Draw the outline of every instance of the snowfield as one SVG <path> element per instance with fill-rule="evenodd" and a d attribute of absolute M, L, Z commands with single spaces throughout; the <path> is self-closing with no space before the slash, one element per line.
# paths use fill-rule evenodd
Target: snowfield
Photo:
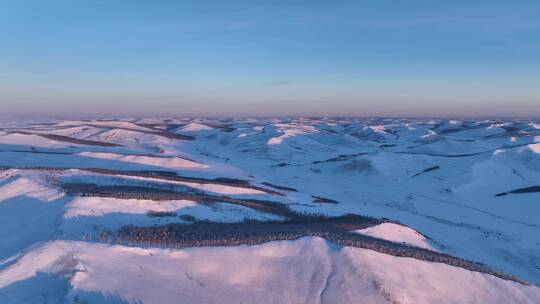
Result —
<path fill-rule="evenodd" d="M 540 120 L 511 120 L 495 119 L 471 120 L 362 118 L 248 118 L 226 119 L 186 118 L 131 118 L 127 119 L 18 121 L 0 125 L 0 303 L 147 303 L 540 303 Z"/>

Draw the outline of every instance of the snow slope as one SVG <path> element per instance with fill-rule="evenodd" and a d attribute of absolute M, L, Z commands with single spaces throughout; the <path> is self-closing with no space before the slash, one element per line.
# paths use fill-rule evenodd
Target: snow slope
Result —
<path fill-rule="evenodd" d="M 358 248 L 340 248 L 319 238 L 303 238 L 295 241 L 282 241 L 253 246 L 220 247 L 177 250 L 141 248 L 79 242 L 58 241 L 45 244 L 27 253 L 14 264 L 0 272 L 0 288 L 30 280 L 40 273 L 53 273 L 64 274 L 69 280 L 69 288 L 65 295 L 66 302 L 77 298 L 82 301 L 90 300 L 97 294 L 108 294 L 131 303 L 238 303 L 359 303 L 400 303 L 536 303 L 540 296 L 540 288 L 502 280 L 489 275 L 476 273 L 442 264 L 434 264 L 406 258 L 398 258 Z"/>
<path fill-rule="evenodd" d="M 431 250 L 436 250 L 429 242 L 426 238 L 416 231 L 408 227 L 392 223 L 383 223 L 376 226 L 365 228 L 366 229 L 356 230 L 355 232 L 387 240 L 394 242 L 402 243 L 414 246 Z"/>

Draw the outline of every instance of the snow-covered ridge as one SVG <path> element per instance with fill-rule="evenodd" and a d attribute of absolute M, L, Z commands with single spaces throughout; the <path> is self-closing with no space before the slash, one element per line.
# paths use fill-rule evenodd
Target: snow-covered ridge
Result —
<path fill-rule="evenodd" d="M 126 162 L 141 164 L 160 167 L 166 168 L 177 169 L 196 168 L 201 169 L 205 169 L 209 167 L 208 165 L 177 157 L 157 157 L 142 155 L 125 155 L 114 153 L 92 152 L 82 152 L 77 155 L 97 158 L 115 160 Z"/>
<path fill-rule="evenodd" d="M 184 132 L 194 132 L 206 130 L 212 130 L 213 128 L 209 126 L 203 124 L 192 122 L 194 123 L 189 123 L 184 126 L 178 128 L 177 131 Z"/>
<path fill-rule="evenodd" d="M 180 298 L 190 303 L 249 302 L 254 298 L 259 303 L 353 303 L 360 298 L 371 303 L 464 303 L 468 302 L 489 303 L 535 303 L 540 296 L 540 288 L 516 283 L 442 264 L 434 264 L 411 259 L 393 257 L 367 250 L 347 247 L 339 248 L 319 238 L 304 238 L 299 240 L 274 242 L 256 246 L 221 247 L 172 250 L 126 247 L 92 243 L 59 241 L 46 244 L 29 252 L 0 273 L 0 289 L 19 282 L 30 281 L 39 273 L 47 272 L 52 274 L 73 273 L 67 278 L 69 288 L 63 296 L 66 301 L 72 301 L 75 297 L 84 301 L 100 294 L 110 293 L 119 298 L 146 303 L 173 303 Z"/>

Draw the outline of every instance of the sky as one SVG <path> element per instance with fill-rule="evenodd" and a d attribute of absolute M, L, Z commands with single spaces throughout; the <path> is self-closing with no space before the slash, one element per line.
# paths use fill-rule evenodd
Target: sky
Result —
<path fill-rule="evenodd" d="M 1 0 L 0 5 L 0 115 L 73 116 L 444 116 L 540 116 L 540 1 L 456 0 L 362 1 L 236 0 L 194 1 L 82 0 L 78 1 L 28 0 Z"/>

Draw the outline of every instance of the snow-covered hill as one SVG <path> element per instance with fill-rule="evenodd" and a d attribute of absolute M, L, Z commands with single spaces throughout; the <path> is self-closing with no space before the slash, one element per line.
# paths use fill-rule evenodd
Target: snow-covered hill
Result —
<path fill-rule="evenodd" d="M 408 258 L 398 258 L 364 249 L 345 247 L 338 247 L 319 238 L 305 238 L 292 241 L 278 241 L 255 246 L 218 247 L 177 250 L 129 247 L 82 242 L 60 241 L 46 243 L 29 251 L 16 262 L 3 270 L 0 280 L 0 295 L 6 300 L 15 302 L 22 299 L 47 301 L 62 296 L 68 303 L 77 299 L 86 303 L 99 303 L 112 294 L 121 303 L 329 303 L 502 303 L 536 303 L 540 295 L 540 288 L 503 280 L 495 277 L 437 263 L 431 263 Z M 29 296 L 37 284 L 47 284 L 49 294 Z M 65 280 L 68 287 L 58 285 L 57 280 Z"/>

